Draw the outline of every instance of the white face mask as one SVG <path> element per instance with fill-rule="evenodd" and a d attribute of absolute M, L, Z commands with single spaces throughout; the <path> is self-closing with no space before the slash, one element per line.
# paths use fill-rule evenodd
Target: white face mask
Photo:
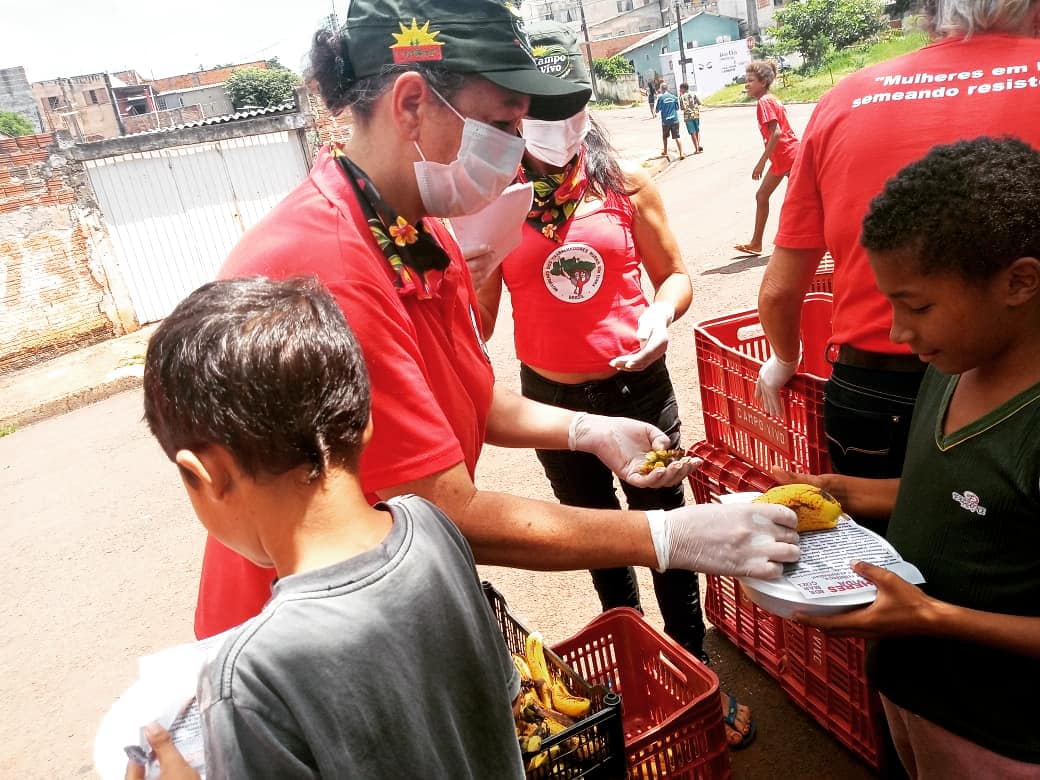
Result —
<path fill-rule="evenodd" d="M 539 160 L 557 167 L 563 167 L 574 158 L 591 128 L 591 121 L 586 109 L 567 119 L 559 121 L 545 121 L 527 118 L 522 121 L 522 134 L 526 143 L 527 152 Z"/>
<path fill-rule="evenodd" d="M 498 198 L 506 187 L 515 179 L 525 146 L 524 139 L 475 120 L 463 117 L 433 89 L 435 94 L 464 122 L 462 137 L 456 160 L 447 165 L 427 160 L 417 142 L 416 147 L 422 160 L 413 164 L 421 198 L 428 214 L 435 217 L 452 217 L 469 215 L 482 209 Z"/>

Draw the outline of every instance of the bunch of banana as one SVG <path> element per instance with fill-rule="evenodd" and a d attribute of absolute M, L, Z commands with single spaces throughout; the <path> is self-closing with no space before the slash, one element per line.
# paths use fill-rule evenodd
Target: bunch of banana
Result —
<path fill-rule="evenodd" d="M 513 654 L 513 662 L 521 677 L 521 692 L 514 706 L 515 723 L 522 753 L 529 756 L 527 768 L 529 772 L 547 763 L 551 757 L 556 758 L 564 748 L 572 751 L 581 747 L 579 739 L 573 738 L 546 751 L 542 751 L 543 740 L 560 733 L 591 712 L 591 701 L 587 698 L 575 695 L 568 690 L 563 680 L 552 676 L 545 658 L 543 640 L 539 632 L 533 632 L 527 637 L 524 655 Z"/>
<path fill-rule="evenodd" d="M 541 702 L 546 709 L 560 713 L 573 719 L 579 719 L 588 715 L 591 708 L 591 701 L 587 698 L 572 694 L 567 688 L 563 680 L 551 676 L 545 659 L 543 639 L 540 633 L 536 631 L 528 635 L 525 645 L 525 657 L 531 673 L 531 678 L 539 692 Z"/>
<path fill-rule="evenodd" d="M 832 495 L 818 487 L 806 484 L 790 484 L 773 487 L 754 500 L 755 502 L 779 504 L 794 509 L 798 516 L 798 532 L 834 529 L 842 513 L 842 506 Z"/>
<path fill-rule="evenodd" d="M 668 449 L 664 450 L 653 450 L 645 452 L 645 461 L 639 469 L 640 473 L 644 474 L 648 474 L 654 470 L 664 468 L 673 462 L 684 457 L 686 453 L 681 449 Z"/>

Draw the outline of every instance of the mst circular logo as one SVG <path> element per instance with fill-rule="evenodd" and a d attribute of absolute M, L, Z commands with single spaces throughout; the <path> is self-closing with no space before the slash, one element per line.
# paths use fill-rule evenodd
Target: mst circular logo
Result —
<path fill-rule="evenodd" d="M 600 254 L 593 248 L 583 243 L 566 243 L 557 248 L 547 257 L 543 267 L 543 278 L 546 286 L 557 299 L 570 303 L 580 303 L 591 299 L 597 292 L 602 284 L 604 272 L 604 262 Z"/>

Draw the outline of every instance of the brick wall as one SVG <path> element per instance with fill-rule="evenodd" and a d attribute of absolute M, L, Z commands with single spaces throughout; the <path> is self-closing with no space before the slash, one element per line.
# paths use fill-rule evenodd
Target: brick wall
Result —
<path fill-rule="evenodd" d="M 0 372 L 14 370 L 137 327 L 131 312 L 115 300 L 105 266 L 111 261 L 111 247 L 81 165 L 65 157 L 52 134 L 0 140 Z"/>
<path fill-rule="evenodd" d="M 309 109 L 315 120 L 315 130 L 317 134 L 319 145 L 323 145 L 334 141 L 341 143 L 348 141 L 351 135 L 353 123 L 348 109 L 337 116 L 332 115 L 325 106 L 319 95 L 312 92 L 307 92 L 307 102 Z"/>
<path fill-rule="evenodd" d="M 267 62 L 263 60 L 232 65 L 227 67 L 215 68 L 196 72 L 157 79 L 150 82 L 156 93 L 161 93 L 173 90 L 185 89 L 205 85 L 222 83 L 226 81 L 233 70 L 250 67 L 254 68 L 267 69 Z"/>
<path fill-rule="evenodd" d="M 166 128 L 179 124 L 200 121 L 205 118 L 204 112 L 201 106 L 195 105 L 138 115 L 129 115 L 122 117 L 127 134 L 131 134 L 155 130 L 161 127 Z"/>

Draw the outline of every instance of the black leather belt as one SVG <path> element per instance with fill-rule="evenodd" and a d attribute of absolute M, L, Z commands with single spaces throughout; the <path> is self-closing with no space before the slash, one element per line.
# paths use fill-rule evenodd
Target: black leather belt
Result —
<path fill-rule="evenodd" d="M 871 370 L 910 373 L 923 373 L 928 366 L 913 354 L 897 354 L 872 352 L 859 349 L 849 345 L 837 345 L 833 344 L 828 347 L 827 358 L 830 363 L 838 363 L 855 368 Z"/>

